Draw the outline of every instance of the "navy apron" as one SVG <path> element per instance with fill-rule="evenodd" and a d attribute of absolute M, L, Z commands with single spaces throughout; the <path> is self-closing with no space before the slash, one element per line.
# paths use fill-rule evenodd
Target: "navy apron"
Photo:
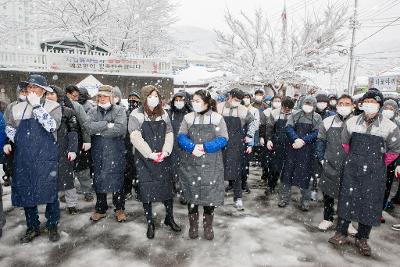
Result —
<path fill-rule="evenodd" d="M 144 203 L 157 202 L 162 202 L 173 198 L 173 187 L 171 170 L 170 157 L 165 158 L 163 162 L 158 163 L 154 163 L 153 160 L 144 158 L 140 152 L 136 150 L 135 153 L 137 173 L 138 173 L 138 197 L 140 201 Z M 142 136 L 144 140 L 150 147 L 153 152 L 161 152 L 164 145 L 167 126 L 164 120 L 158 121 L 144 121 L 141 127 Z"/>
<path fill-rule="evenodd" d="M 287 119 L 283 119 L 279 118 L 276 122 L 274 126 L 274 133 L 272 137 L 273 148 L 273 152 L 271 162 L 271 168 L 274 173 L 280 173 L 284 164 L 285 159 L 286 160 L 288 152 L 287 152 L 290 146 L 290 143 L 286 135 L 285 129 L 287 121 Z"/>
<path fill-rule="evenodd" d="M 18 207 L 33 207 L 41 204 L 56 203 L 58 196 L 58 146 L 52 133 L 47 132 L 39 122 L 33 118 L 29 119 L 23 119 L 28 105 L 28 103 L 24 111 L 19 125 L 14 138 L 15 144 L 13 173 L 12 190 L 12 205 Z"/>
<path fill-rule="evenodd" d="M 378 226 L 380 223 L 380 218 L 382 214 L 382 206 L 386 184 L 386 168 L 384 162 L 385 141 L 382 137 L 367 134 L 353 133 L 350 142 L 350 151 L 345 163 L 343 176 L 340 189 L 338 205 L 338 216 L 343 219 L 360 223 L 370 226 Z"/>
<path fill-rule="evenodd" d="M 231 116 L 223 116 L 226 123 L 229 138 L 227 146 L 223 149 L 224 174 L 224 180 L 234 180 L 241 179 L 243 172 L 242 170 L 243 166 L 243 161 L 245 160 L 244 145 L 243 141 L 244 137 L 244 132 L 242 127 L 240 118 Z M 222 110 L 222 114 L 224 113 Z"/>
<path fill-rule="evenodd" d="M 313 170 L 312 163 L 314 159 L 314 144 L 306 144 L 300 149 L 295 149 L 290 145 L 288 152 L 288 156 L 283 169 L 281 178 L 283 183 L 287 185 L 297 186 L 302 189 L 308 189 Z M 297 122 L 294 127 L 297 134 L 300 139 L 304 138 L 308 134 L 313 130 L 313 124 L 301 123 Z"/>
<path fill-rule="evenodd" d="M 174 184 L 179 186 L 180 181 L 179 180 L 179 171 L 181 160 L 183 156 L 184 152 L 182 150 L 179 146 L 178 142 L 174 142 L 173 148 L 172 152 L 170 156 L 171 168 L 173 179 Z M 180 127 L 185 114 L 188 114 L 183 112 L 178 112 L 178 115 L 176 115 L 176 112 L 172 112 L 170 117 L 174 135 L 174 137 L 177 137 L 179 132 Z"/>

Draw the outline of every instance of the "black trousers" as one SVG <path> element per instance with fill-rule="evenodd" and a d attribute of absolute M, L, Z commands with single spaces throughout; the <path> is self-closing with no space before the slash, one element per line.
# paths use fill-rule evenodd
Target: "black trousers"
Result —
<path fill-rule="evenodd" d="M 356 234 L 356 238 L 361 239 L 369 239 L 369 236 L 372 229 L 372 226 L 370 226 L 359 223 L 358 226 L 358 233 Z M 338 222 L 337 226 L 336 231 L 346 236 L 348 235 L 348 228 L 351 222 L 343 219 L 342 218 L 338 218 Z"/>
<path fill-rule="evenodd" d="M 133 161 L 129 162 L 127 162 L 126 168 L 124 172 L 124 177 L 123 190 L 125 195 L 132 193 L 133 186 L 137 184 L 136 181 L 137 177 L 136 173 L 136 169 L 135 165 Z"/>
<path fill-rule="evenodd" d="M 333 216 L 334 214 L 334 198 L 324 193 L 323 192 L 324 208 L 324 220 L 333 222 L 334 220 Z"/>
<path fill-rule="evenodd" d="M 166 220 L 173 219 L 173 199 L 170 199 L 163 202 L 164 205 L 166 210 Z M 150 202 L 148 203 L 143 203 L 143 206 L 146 217 L 148 223 L 152 223 L 153 222 L 152 213 L 152 203 Z"/>
<path fill-rule="evenodd" d="M 384 197 L 383 208 L 384 209 L 386 208 L 390 194 L 392 186 L 395 176 L 395 171 L 396 165 L 397 164 L 393 163 L 387 166 L 387 173 L 386 188 Z"/>
<path fill-rule="evenodd" d="M 108 207 L 107 200 L 107 193 L 96 193 L 96 203 L 95 208 L 96 212 L 103 214 L 107 212 Z M 115 192 L 117 193 L 113 193 L 113 204 L 115 207 L 115 211 L 120 210 L 125 210 L 125 195 L 121 192 Z"/>
<path fill-rule="evenodd" d="M 189 204 L 188 205 L 188 213 L 190 214 L 194 214 L 199 212 L 199 205 Z M 215 207 L 213 206 L 203 206 L 204 212 L 204 214 L 211 215 L 213 215 Z"/>

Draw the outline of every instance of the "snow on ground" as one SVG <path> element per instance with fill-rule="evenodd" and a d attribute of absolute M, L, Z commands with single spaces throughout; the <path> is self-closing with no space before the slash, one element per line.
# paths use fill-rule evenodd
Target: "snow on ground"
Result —
<path fill-rule="evenodd" d="M 260 184 L 260 169 L 252 167 L 250 183 L 252 194 L 244 194 L 245 212 L 237 212 L 233 206 L 232 196 L 227 196 L 225 206 L 217 209 L 215 217 L 215 239 L 211 242 L 203 239 L 193 240 L 188 239 L 187 211 L 185 206 L 175 202 L 175 219 L 183 227 L 183 232 L 176 234 L 163 225 L 164 208 L 162 204 L 158 204 L 154 207 L 156 227 L 156 236 L 154 240 L 146 239 L 146 226 L 141 204 L 135 200 L 129 200 L 127 204 L 128 222 L 122 224 L 115 222 L 111 208 L 108 213 L 108 218 L 97 223 L 91 223 L 89 217 L 94 208 L 94 203 L 80 202 L 81 214 L 74 216 L 68 215 L 63 208 L 60 227 L 62 238 L 57 244 L 50 244 L 45 233 L 31 244 L 20 245 L 19 238 L 25 231 L 25 224 L 23 210 L 18 208 L 12 208 L 10 204 L 10 188 L 5 188 L 4 203 L 8 222 L 3 230 L 3 237 L 0 241 L 0 266 L 27 266 L 31 267 L 42 266 L 103 266 L 208 266 L 212 267 L 227 266 L 390 266 L 398 266 L 400 246 L 400 233 L 392 231 L 390 227 L 392 223 L 400 222 L 400 211 L 395 212 L 396 218 L 386 214 L 387 223 L 373 230 L 370 242 L 374 255 L 370 258 L 361 257 L 351 245 L 339 250 L 334 249 L 327 241 L 334 231 L 324 233 L 318 231 L 317 226 L 322 218 L 322 202 L 312 203 L 312 211 L 303 214 L 297 207 L 298 191 L 294 190 L 293 202 L 290 207 L 283 209 L 278 208 L 276 196 L 266 197 Z M 44 207 L 40 207 L 40 217 L 43 224 L 44 218 Z"/>

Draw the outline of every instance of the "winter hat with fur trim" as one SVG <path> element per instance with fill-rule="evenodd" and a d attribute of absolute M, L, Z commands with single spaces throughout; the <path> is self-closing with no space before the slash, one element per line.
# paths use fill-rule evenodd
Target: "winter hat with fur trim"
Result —
<path fill-rule="evenodd" d="M 387 107 L 385 106 L 390 106 L 394 108 L 396 112 L 399 108 L 398 104 L 395 100 L 391 99 L 386 99 L 388 100 L 385 100 L 383 104 L 383 108 Z"/>
<path fill-rule="evenodd" d="M 379 90 L 375 88 L 371 88 L 363 95 L 362 100 L 363 102 L 366 99 L 373 99 L 379 103 L 381 107 L 383 105 L 384 99 L 383 95 Z"/>

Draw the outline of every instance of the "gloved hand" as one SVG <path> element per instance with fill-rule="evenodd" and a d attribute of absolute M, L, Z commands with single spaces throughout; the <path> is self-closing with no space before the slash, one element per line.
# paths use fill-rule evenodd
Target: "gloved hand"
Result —
<path fill-rule="evenodd" d="M 398 166 L 396 166 L 395 172 L 396 178 L 400 178 L 400 165 Z"/>
<path fill-rule="evenodd" d="M 273 150 L 273 145 L 272 141 L 269 140 L 267 143 L 267 146 L 268 150 Z"/>
<path fill-rule="evenodd" d="M 32 92 L 30 93 L 29 93 L 27 97 L 27 101 L 34 107 L 39 106 L 40 104 L 40 97 L 34 93 Z"/>
<path fill-rule="evenodd" d="M 158 159 L 159 155 L 159 153 L 154 153 L 154 152 L 150 154 L 148 158 L 149 159 L 150 159 L 154 161 Z"/>
<path fill-rule="evenodd" d="M 205 155 L 205 151 L 204 150 L 203 145 L 199 144 L 197 144 L 194 149 L 192 153 L 193 155 L 197 157 L 201 157 L 201 156 Z"/>
<path fill-rule="evenodd" d="M 263 146 L 265 145 L 265 140 L 262 136 L 260 139 L 260 145 Z"/>
<path fill-rule="evenodd" d="M 82 148 L 85 152 L 91 149 L 91 143 L 83 143 Z"/>
<path fill-rule="evenodd" d="M 4 144 L 3 150 L 6 155 L 10 155 L 12 151 L 12 146 L 10 144 L 6 144 L 5 146 Z"/>
<path fill-rule="evenodd" d="M 75 152 L 69 152 L 67 157 L 69 161 L 74 161 L 75 160 L 77 156 Z"/>
<path fill-rule="evenodd" d="M 109 129 L 114 127 L 114 123 L 107 123 L 107 126 Z"/>
<path fill-rule="evenodd" d="M 247 154 L 251 154 L 252 152 L 252 147 L 250 146 L 248 147 L 247 148 L 245 152 Z"/>

